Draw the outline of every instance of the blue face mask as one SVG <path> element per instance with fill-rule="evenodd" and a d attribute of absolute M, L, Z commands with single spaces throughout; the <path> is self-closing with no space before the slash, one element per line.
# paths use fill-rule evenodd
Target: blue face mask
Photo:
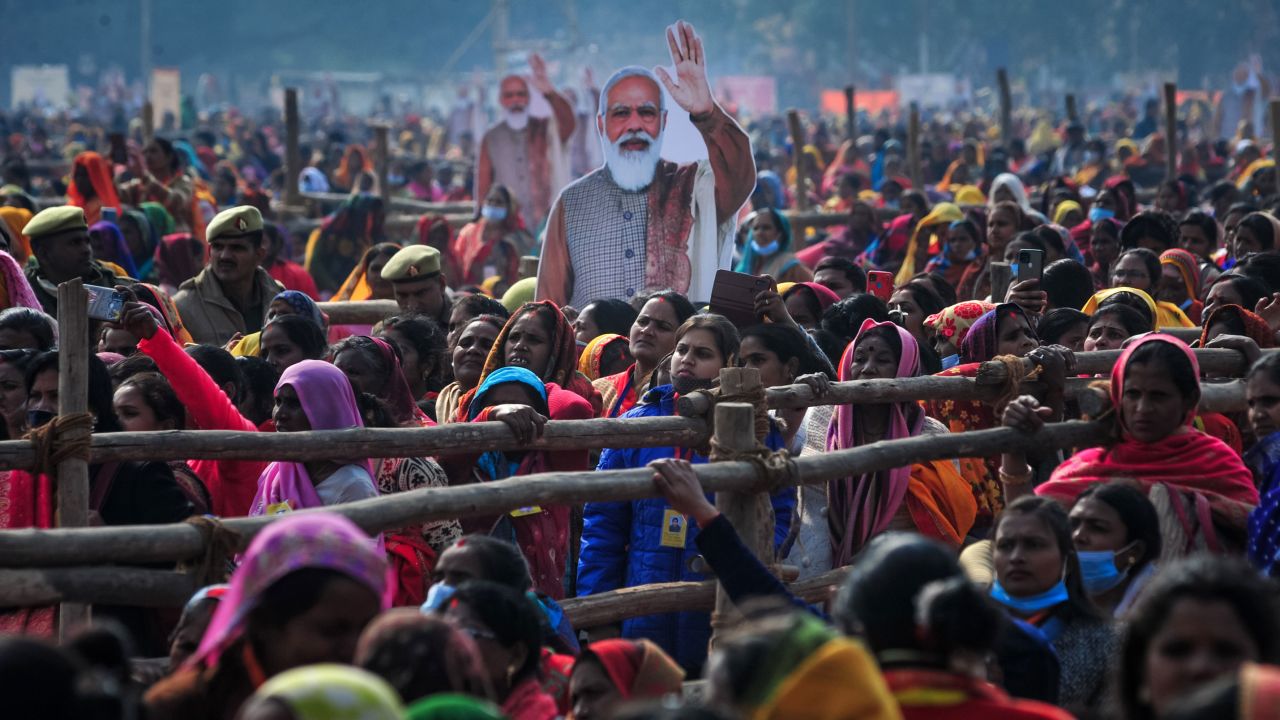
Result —
<path fill-rule="evenodd" d="M 481 215 L 483 219 L 496 222 L 504 220 L 507 216 L 507 209 L 503 207 L 487 205 L 483 205 L 481 209 Z"/>
<path fill-rule="evenodd" d="M 1116 565 L 1116 553 L 1112 551 L 1077 551 L 1081 569 L 1081 577 L 1084 588 L 1091 595 L 1096 595 L 1115 588 L 1123 582 L 1128 575 L 1129 569 L 1119 569 Z"/>
<path fill-rule="evenodd" d="M 943 370 L 958 366 L 960 363 L 960 356 L 957 354 L 952 354 L 941 359 L 941 365 Z"/>
<path fill-rule="evenodd" d="M 425 602 L 420 606 L 420 610 L 425 614 L 434 612 L 442 608 L 453 596 L 456 592 L 456 588 L 443 582 L 437 582 L 430 586 Z"/>
<path fill-rule="evenodd" d="M 1030 597 L 1018 598 L 1011 597 L 996 579 L 993 584 L 989 595 L 997 602 L 1023 615 L 1030 615 L 1066 602 L 1070 598 L 1064 580 L 1059 581 L 1047 591 Z"/>
<path fill-rule="evenodd" d="M 755 253 L 766 256 L 774 254 L 779 251 L 780 241 L 776 240 L 766 245 L 762 246 L 754 239 L 750 242 Z"/>
<path fill-rule="evenodd" d="M 1092 224 L 1096 224 L 1106 219 L 1115 218 L 1115 212 L 1109 209 L 1100 207 L 1094 207 L 1090 209 L 1088 217 Z"/>
<path fill-rule="evenodd" d="M 43 426 L 52 420 L 57 414 L 46 410 L 31 410 L 27 412 L 28 420 L 28 427 L 34 429 Z"/>

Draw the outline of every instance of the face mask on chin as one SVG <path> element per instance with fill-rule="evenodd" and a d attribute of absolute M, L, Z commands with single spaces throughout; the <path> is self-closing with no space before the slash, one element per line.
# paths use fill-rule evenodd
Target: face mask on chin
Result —
<path fill-rule="evenodd" d="M 46 410 L 29 410 L 27 414 L 28 420 L 28 427 L 34 429 L 42 426 L 51 421 L 57 414 Z"/>
<path fill-rule="evenodd" d="M 754 238 L 751 242 L 754 252 L 760 255 L 770 256 L 778 252 L 780 245 L 780 241 L 776 240 L 766 245 L 760 245 Z"/>
<path fill-rule="evenodd" d="M 430 586 L 425 602 L 420 606 L 420 610 L 424 613 L 431 613 L 440 609 L 452 598 L 456 591 L 456 588 L 443 582 L 437 582 Z"/>
<path fill-rule="evenodd" d="M 676 392 L 681 395 L 686 395 L 698 390 L 705 390 L 709 389 L 715 385 L 716 381 L 703 379 L 672 376 L 672 384 Z"/>

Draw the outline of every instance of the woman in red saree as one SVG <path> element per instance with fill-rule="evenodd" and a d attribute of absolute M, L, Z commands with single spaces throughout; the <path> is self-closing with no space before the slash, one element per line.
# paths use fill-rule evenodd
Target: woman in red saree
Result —
<path fill-rule="evenodd" d="M 505 366 L 488 373 L 476 389 L 465 396 L 458 410 L 460 422 L 500 421 L 508 424 L 527 442 L 540 432 L 537 428 L 548 419 L 588 419 L 594 414 L 589 404 L 575 393 L 563 390 L 554 383 L 545 383 L 525 367 Z M 559 600 L 564 597 L 563 581 L 569 549 L 569 506 L 528 506 L 496 517 L 463 518 L 461 527 L 465 533 L 479 532 L 507 540 L 520 548 L 528 564 L 534 589 Z M 545 472 L 567 472 L 588 470 L 588 453 L 584 450 L 553 451 L 492 451 L 477 455 L 445 457 L 443 463 L 449 471 L 452 485 L 499 480 Z"/>
<path fill-rule="evenodd" d="M 578 351 L 573 328 L 553 301 L 544 300 L 524 304 L 511 315 L 491 347 L 478 383 L 482 386 L 490 374 L 502 367 L 513 366 L 528 369 L 545 383 L 552 383 L 560 389 L 576 393 L 594 408 L 594 416 L 600 416 L 602 403 L 600 394 L 588 379 L 578 371 Z M 457 411 L 460 417 L 465 412 L 477 390 L 474 389 L 460 398 Z M 470 418 L 458 417 L 457 421 L 466 421 Z"/>
<path fill-rule="evenodd" d="M 464 226 L 452 244 L 452 252 L 441 254 L 455 258 L 460 268 L 460 276 L 450 278 L 455 287 L 478 285 L 488 277 L 499 276 L 508 286 L 519 280 L 519 259 L 534 246 L 534 238 L 525 228 L 517 203 L 504 185 L 494 185 L 490 190 L 475 220 Z"/>
<path fill-rule="evenodd" d="M 1056 469 L 1049 480 L 1035 488 L 1035 493 L 1070 506 L 1089 485 L 1125 478 L 1144 487 L 1160 515 L 1165 560 L 1202 550 L 1218 553 L 1242 551 L 1247 534 L 1247 516 L 1260 499 L 1251 474 L 1238 454 L 1220 439 L 1196 430 L 1193 424 L 1200 395 L 1198 362 L 1184 343 L 1168 335 L 1149 334 L 1129 345 L 1112 369 L 1110 393 L 1120 436 L 1112 443 L 1078 452 Z M 1007 495 L 1015 494 L 1028 474 L 1016 455 L 1006 455 L 1001 472 Z M 1028 414 L 1035 415 L 1037 406 L 1033 398 L 1022 397 L 1010 404 L 1005 424 L 1030 429 Z"/>

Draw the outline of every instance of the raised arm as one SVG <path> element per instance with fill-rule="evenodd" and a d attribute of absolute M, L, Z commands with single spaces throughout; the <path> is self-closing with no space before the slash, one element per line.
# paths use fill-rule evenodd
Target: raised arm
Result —
<path fill-rule="evenodd" d="M 533 53 L 529 59 L 531 71 L 531 83 L 535 90 L 543 94 L 550 104 L 555 115 L 561 143 L 567 142 L 576 128 L 576 120 L 573 109 L 566 99 L 555 88 L 549 78 L 544 60 L 537 53 Z"/>
<path fill-rule="evenodd" d="M 158 369 L 169 381 L 176 395 L 185 408 L 189 417 L 200 430 L 214 430 L 257 431 L 256 426 L 241 414 L 229 397 L 197 362 L 183 351 L 167 332 L 161 332 L 149 308 L 139 303 L 128 303 L 120 325 L 139 338 L 138 349 L 154 360 Z"/>
<path fill-rule="evenodd" d="M 748 136 L 715 101 L 708 81 L 702 40 L 688 22 L 680 21 L 667 28 L 667 40 L 676 75 L 675 82 L 663 67 L 655 67 L 655 72 L 677 104 L 689 113 L 692 121 L 702 135 L 708 149 L 709 159 L 715 178 L 715 193 L 718 225 L 735 215 L 749 197 L 755 183 L 755 166 Z"/>

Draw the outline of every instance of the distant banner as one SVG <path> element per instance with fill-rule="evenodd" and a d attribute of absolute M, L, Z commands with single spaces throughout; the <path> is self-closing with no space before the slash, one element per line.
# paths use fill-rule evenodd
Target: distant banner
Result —
<path fill-rule="evenodd" d="M 166 127 L 165 119 L 168 114 L 172 115 L 172 126 L 176 128 L 181 126 L 181 72 L 176 68 L 157 68 L 152 71 L 150 98 L 153 107 L 156 129 Z"/>
<path fill-rule="evenodd" d="M 937 107 L 944 106 L 960 97 L 957 80 L 954 75 L 941 73 L 933 74 L 912 74 L 899 76 L 896 81 L 901 103 L 906 106 L 915 103 L 922 107 Z"/>
<path fill-rule="evenodd" d="M 28 105 L 48 106 L 56 108 L 66 108 L 72 99 L 67 65 L 43 65 L 41 66 L 15 66 L 11 73 L 11 107 L 15 109 Z"/>
<path fill-rule="evenodd" d="M 858 112 L 865 112 L 874 117 L 886 111 L 893 115 L 897 115 L 899 108 L 899 93 L 895 90 L 858 90 L 855 95 L 856 108 Z M 821 97 L 821 109 L 824 114 L 839 115 L 843 116 L 846 110 L 844 91 L 837 90 L 823 90 Z"/>
<path fill-rule="evenodd" d="M 768 76 L 724 76 L 716 79 L 716 98 L 722 105 L 744 115 L 756 116 L 778 113 L 776 79 Z"/>

